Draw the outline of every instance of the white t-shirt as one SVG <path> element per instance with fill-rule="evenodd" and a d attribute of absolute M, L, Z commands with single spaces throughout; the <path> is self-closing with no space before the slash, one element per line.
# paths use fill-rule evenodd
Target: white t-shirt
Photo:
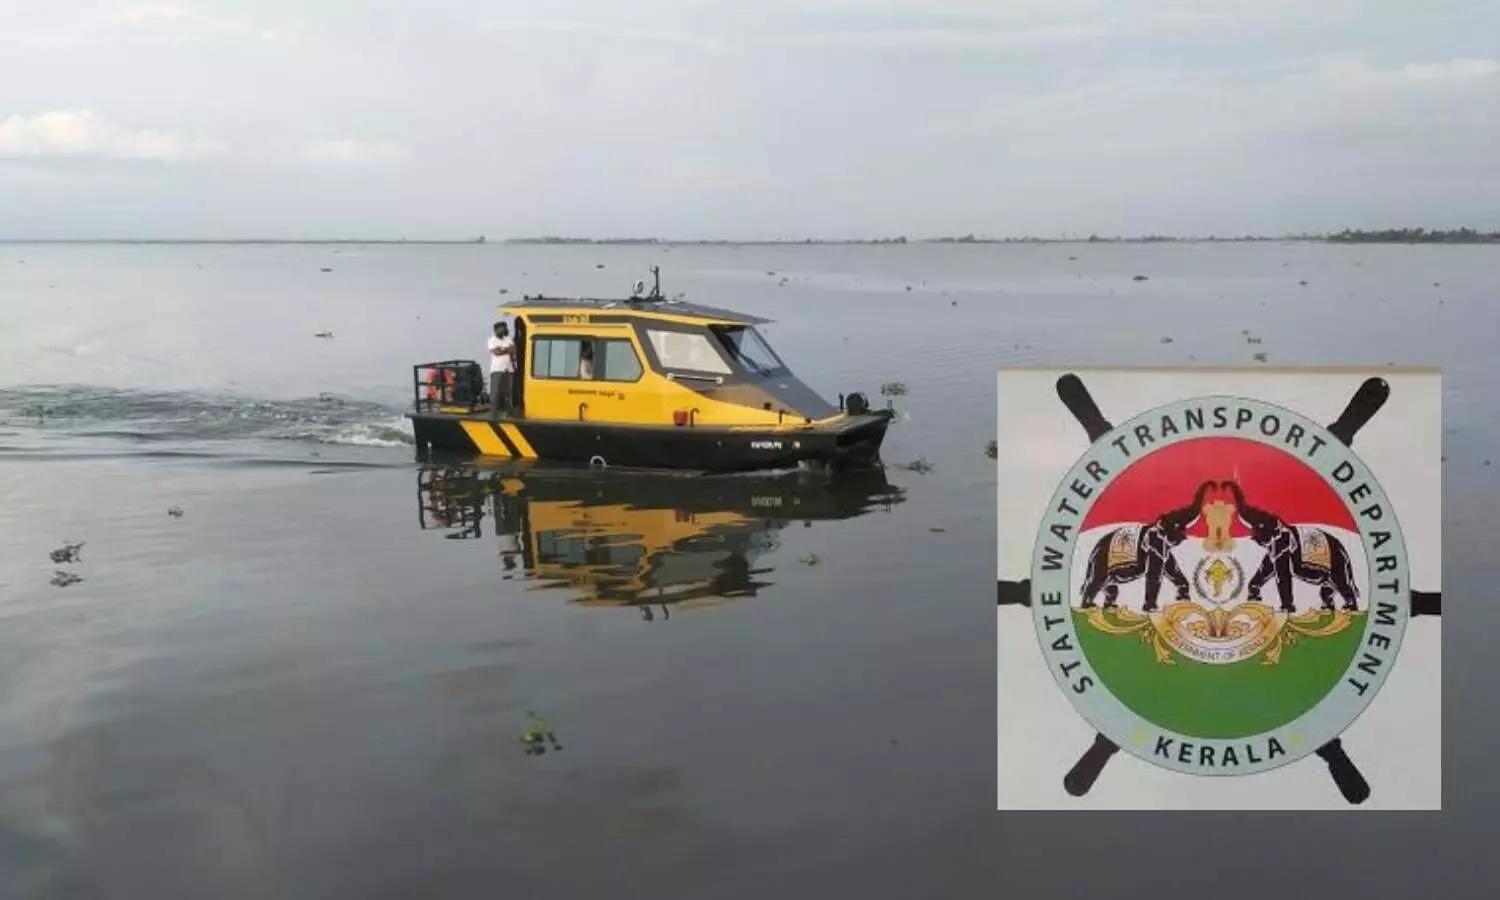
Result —
<path fill-rule="evenodd" d="M 513 372 L 513 361 L 510 354 L 494 355 L 495 350 L 508 350 L 514 347 L 514 340 L 509 336 L 502 338 L 491 335 L 488 341 L 488 347 L 491 353 L 490 360 L 490 373 Z"/>

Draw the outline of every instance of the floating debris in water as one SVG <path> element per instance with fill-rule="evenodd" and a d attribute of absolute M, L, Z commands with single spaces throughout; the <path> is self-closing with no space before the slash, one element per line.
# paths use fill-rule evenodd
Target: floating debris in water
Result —
<path fill-rule="evenodd" d="M 995 440 L 991 440 L 987 443 L 985 452 L 987 457 L 991 459 L 997 459 L 998 455 L 998 442 Z"/>
<path fill-rule="evenodd" d="M 909 292 L 913 290 L 912 286 L 910 285 L 906 285 L 905 287 L 905 291 Z"/>
<path fill-rule="evenodd" d="M 50 560 L 57 564 L 73 563 L 79 561 L 81 548 L 85 542 L 67 542 L 61 547 L 50 552 Z"/>
<path fill-rule="evenodd" d="M 184 514 L 184 513 L 180 506 L 174 505 L 167 510 L 168 515 L 175 518 L 181 518 Z"/>
<path fill-rule="evenodd" d="M 525 748 L 526 755 L 543 755 L 549 747 L 556 752 L 563 749 L 556 737 L 551 725 L 540 718 L 533 712 L 527 711 L 531 722 L 521 734 L 519 739 Z"/>
<path fill-rule="evenodd" d="M 331 272 L 334 270 L 330 267 L 325 267 L 321 268 L 321 272 L 327 273 Z"/>
<path fill-rule="evenodd" d="M 1252 355 L 1256 362 L 1266 363 L 1268 359 L 1268 354 L 1265 352 L 1257 352 Z"/>
<path fill-rule="evenodd" d="M 498 293 L 502 295 L 508 294 L 508 290 L 509 289 L 505 288 L 498 289 Z"/>
<path fill-rule="evenodd" d="M 49 582 L 53 585 L 60 588 L 69 586 L 82 581 L 81 576 L 62 570 L 55 570 L 55 574 Z"/>
<path fill-rule="evenodd" d="M 1169 336 L 1164 336 L 1160 338 L 1160 343 L 1165 344 L 1169 344 L 1174 342 L 1173 338 Z"/>
<path fill-rule="evenodd" d="M 596 264 L 596 269 L 600 269 L 601 270 L 605 268 L 605 264 Z"/>
<path fill-rule="evenodd" d="M 1262 338 L 1254 336 L 1249 336 L 1247 331 L 1246 342 L 1250 344 L 1259 344 L 1263 343 Z"/>
<path fill-rule="evenodd" d="M 1432 282 L 1434 288 L 1435 287 L 1441 287 L 1441 282 L 1437 281 Z"/>
<path fill-rule="evenodd" d="M 1138 275 L 1133 276 L 1133 281 L 1139 282 L 1143 282 L 1149 280 L 1147 276 L 1140 274 L 1136 274 Z"/>
<path fill-rule="evenodd" d="M 1079 257 L 1073 256 L 1069 256 L 1066 258 L 1070 261 L 1077 261 Z"/>
<path fill-rule="evenodd" d="M 931 463 L 924 458 L 921 457 L 911 462 L 900 465 L 899 468 L 909 471 L 920 473 L 926 473 L 932 471 L 934 467 Z"/>
<path fill-rule="evenodd" d="M 935 525 L 930 527 L 929 531 L 936 533 L 945 533 L 946 529 L 942 526 L 937 526 Z"/>
<path fill-rule="evenodd" d="M 819 564 L 820 559 L 816 553 L 810 553 L 798 559 L 802 564 L 811 566 Z"/>
<path fill-rule="evenodd" d="M 776 272 L 772 270 L 768 270 L 766 273 L 767 276 L 771 276 L 772 277 L 776 276 Z"/>
<path fill-rule="evenodd" d="M 314 336 L 321 339 L 333 339 L 334 335 L 331 331 L 326 330 L 316 333 Z"/>
<path fill-rule="evenodd" d="M 901 396 L 907 394 L 907 388 L 905 384 L 899 381 L 885 383 L 881 385 L 880 389 L 882 396 Z"/>
<path fill-rule="evenodd" d="M 1298 285 L 1304 286 L 1308 285 L 1308 281 L 1304 280 L 1300 280 Z"/>

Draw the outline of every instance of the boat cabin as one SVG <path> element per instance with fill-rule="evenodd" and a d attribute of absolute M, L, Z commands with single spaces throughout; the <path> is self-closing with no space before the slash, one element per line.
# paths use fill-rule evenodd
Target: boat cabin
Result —
<path fill-rule="evenodd" d="M 630 425 L 803 426 L 841 413 L 843 407 L 828 402 L 797 379 L 756 327 L 770 321 L 738 312 L 661 298 L 659 282 L 650 294 L 640 295 L 641 282 L 637 282 L 637 294 L 628 299 L 526 297 L 500 306 L 499 313 L 511 317 L 518 356 L 515 419 L 610 422 Z M 451 387 L 428 398 L 433 411 L 468 413 L 487 406 L 488 368 L 468 361 L 454 360 L 424 366 L 444 370 Z"/>

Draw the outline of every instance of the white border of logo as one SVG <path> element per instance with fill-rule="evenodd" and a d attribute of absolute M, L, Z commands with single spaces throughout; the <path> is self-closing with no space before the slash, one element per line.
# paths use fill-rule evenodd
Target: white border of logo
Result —
<path fill-rule="evenodd" d="M 1396 659 L 1410 614 L 1408 556 L 1397 516 L 1375 476 L 1353 451 L 1320 425 L 1287 408 L 1246 398 L 1214 395 L 1174 402 L 1142 412 L 1096 440 L 1060 481 L 1038 531 L 1031 569 L 1032 615 L 1043 655 L 1059 686 L 1082 717 L 1121 748 L 1152 765 L 1187 774 L 1224 776 L 1258 774 L 1304 758 L 1348 729 L 1380 691 Z M 1077 587 L 1072 581 L 1072 562 L 1080 526 L 1099 495 L 1129 463 L 1176 443 L 1206 437 L 1239 437 L 1287 451 L 1287 435 L 1295 425 L 1313 450 L 1296 455 L 1331 484 L 1356 522 L 1365 553 L 1369 594 L 1362 598 L 1368 611 L 1362 642 L 1338 684 L 1309 712 L 1269 732 L 1238 739 L 1205 739 L 1163 729 L 1132 711 L 1110 692 L 1081 651 L 1072 610 Z M 1184 428 L 1184 411 L 1203 409 L 1203 427 Z M 1070 525 L 1072 541 L 1059 541 L 1049 528 L 1057 524 Z M 1231 747 L 1238 762 L 1232 768 L 1203 762 L 1223 759 Z M 1150 446 L 1141 450 L 1136 431 L 1143 428 L 1154 438 Z M 1376 549 L 1370 532 L 1387 530 L 1391 538 Z M 1176 434 L 1163 434 L 1162 419 L 1170 418 L 1177 427 Z M 1377 571 L 1377 558 L 1393 561 Z M 1082 497 L 1075 484 L 1090 490 Z M 1098 478 L 1090 469 L 1104 469 Z"/>

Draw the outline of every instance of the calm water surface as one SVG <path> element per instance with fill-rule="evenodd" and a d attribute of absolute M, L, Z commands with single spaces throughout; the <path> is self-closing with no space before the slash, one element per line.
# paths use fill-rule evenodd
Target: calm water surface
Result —
<path fill-rule="evenodd" d="M 442 897 L 529 890 L 557 896 L 631 888 L 694 897 L 760 896 L 768 885 L 902 897 L 946 891 L 1002 871 L 1043 872 L 1031 830 L 1004 824 L 993 810 L 994 469 L 983 448 L 994 432 L 995 368 L 1026 364 L 1278 364 L 1443 364 L 1448 464 L 1446 583 L 1451 595 L 1484 572 L 1490 541 L 1479 509 L 1496 504 L 1497 417 L 1490 379 L 1500 253 L 1484 247 L 1342 247 L 1262 244 L 698 248 L 532 248 L 491 246 L 0 246 L 0 897 Z M 417 466 L 401 414 L 413 362 L 481 354 L 495 303 L 530 292 L 620 294 L 655 261 L 666 292 L 775 318 L 766 334 L 798 373 L 826 395 L 904 381 L 882 476 L 836 486 L 810 479 L 565 478 L 538 471 Z M 562 749 L 530 756 L 518 740 L 534 713 L 551 723 Z M 1484 748 L 1450 744 L 1449 763 L 1477 762 Z M 49 551 L 82 540 L 78 562 L 54 565 Z M 58 569 L 83 580 L 54 587 Z"/>

